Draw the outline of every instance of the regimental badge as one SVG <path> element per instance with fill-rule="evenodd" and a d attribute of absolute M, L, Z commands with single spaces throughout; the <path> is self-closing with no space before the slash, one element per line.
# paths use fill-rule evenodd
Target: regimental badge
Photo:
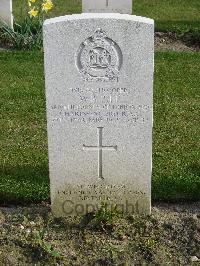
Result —
<path fill-rule="evenodd" d="M 118 81 L 119 72 L 122 66 L 123 56 L 120 47 L 112 39 L 108 38 L 105 32 L 101 29 L 97 29 L 94 34 L 94 35 L 88 38 L 82 43 L 79 48 L 76 55 L 76 65 L 84 80 L 88 81 L 92 80 L 99 81 Z"/>

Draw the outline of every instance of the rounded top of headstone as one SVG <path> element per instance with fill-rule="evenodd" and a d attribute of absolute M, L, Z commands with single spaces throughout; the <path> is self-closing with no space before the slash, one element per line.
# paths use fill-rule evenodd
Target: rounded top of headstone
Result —
<path fill-rule="evenodd" d="M 51 24 L 68 21 L 71 20 L 78 20 L 97 19 L 110 19 L 125 20 L 129 20 L 141 23 L 149 24 L 150 25 L 154 25 L 154 20 L 149 18 L 138 16 L 125 14 L 113 13 L 85 13 L 81 14 L 77 14 L 62 16 L 49 19 L 45 20 L 44 25 L 45 26 Z"/>

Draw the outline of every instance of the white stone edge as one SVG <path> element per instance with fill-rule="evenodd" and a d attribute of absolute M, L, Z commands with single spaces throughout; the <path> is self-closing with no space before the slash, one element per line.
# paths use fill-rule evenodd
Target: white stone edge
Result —
<path fill-rule="evenodd" d="M 44 26 L 52 24 L 66 21 L 77 20 L 81 20 L 97 18 L 104 19 L 102 18 L 113 19 L 122 20 L 126 20 L 144 23 L 154 25 L 154 20 L 149 18 L 138 16 L 125 14 L 115 13 L 83 13 L 81 14 L 75 14 L 57 17 L 45 20 L 44 22 Z"/>
<path fill-rule="evenodd" d="M 13 30 L 13 18 L 14 20 L 13 15 L 13 7 L 12 0 L 9 0 L 9 4 L 8 2 L 10 11 L 10 17 L 9 21 L 4 21 L 5 17 L 1 16 L 3 17 L 0 17 L 0 24 L 3 23 L 12 28 Z"/>

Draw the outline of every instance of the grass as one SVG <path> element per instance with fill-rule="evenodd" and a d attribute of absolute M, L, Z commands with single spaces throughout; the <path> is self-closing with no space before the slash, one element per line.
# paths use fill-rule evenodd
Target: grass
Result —
<path fill-rule="evenodd" d="M 197 31 L 200 32 L 200 4 L 199 0 L 150 0 L 152 1 L 146 0 L 136 0 L 133 3 L 133 7 L 135 2 L 135 14 L 152 18 L 156 21 L 156 29 L 162 31 L 174 31 L 178 33 L 186 32 L 191 31 L 197 35 Z"/>
<path fill-rule="evenodd" d="M 164 52 L 166 53 L 157 53 L 156 60 L 155 82 L 154 93 L 154 115 L 155 119 L 154 128 L 153 181 L 153 195 L 154 199 L 176 199 L 180 198 L 196 199 L 200 199 L 200 167 L 198 141 L 200 132 L 199 125 L 199 109 L 200 97 L 199 89 L 200 79 L 198 73 L 200 70 L 200 63 L 199 65 L 200 54 Z"/>
<path fill-rule="evenodd" d="M 200 34 L 200 0 L 150 0 L 133 0 L 133 14 L 141 16 L 149 17 L 155 19 L 156 25 L 156 29 L 162 31 L 174 31 L 180 34 L 191 32 L 194 36 L 199 38 Z M 81 0 L 54 0 L 55 6 L 54 10 L 51 14 L 52 17 L 81 12 Z M 13 4 L 14 16 L 18 22 L 24 15 L 25 6 L 26 0 L 13 0 Z"/>
<path fill-rule="evenodd" d="M 0 52 L 0 66 L 1 113 L 2 117 L 0 124 L 2 139 L 0 149 L 1 172 L 0 177 L 0 202 L 36 202 L 49 200 L 49 190 L 47 144 L 45 110 L 44 80 L 43 67 L 43 54 L 39 52 Z M 199 92 L 200 53 L 195 53 L 158 52 L 156 56 L 154 99 L 154 141 L 153 164 L 153 188 L 152 195 L 155 200 L 175 200 L 179 199 L 190 200 L 200 199 L 200 169 L 198 158 L 198 137 L 200 132 L 198 124 Z"/>
<path fill-rule="evenodd" d="M 1 95 L 1 112 L 3 115 L 1 122 L 2 135 L 1 158 L 2 166 L 0 186 L 0 200 L 14 200 L 44 200 L 49 198 L 47 156 L 46 124 L 45 117 L 44 85 L 43 72 L 43 65 L 42 54 L 32 53 L 8 53 L 0 52 L 1 69 L 0 72 L 1 77 L 0 81 Z"/>

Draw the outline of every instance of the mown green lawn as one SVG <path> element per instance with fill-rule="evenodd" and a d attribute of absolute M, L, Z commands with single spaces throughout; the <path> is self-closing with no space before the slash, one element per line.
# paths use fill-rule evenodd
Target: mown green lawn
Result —
<path fill-rule="evenodd" d="M 45 109 L 44 77 L 43 70 L 43 54 L 39 52 L 0 52 L 0 68 L 1 118 L 0 126 L 1 130 L 0 157 L 1 166 L 0 181 L 0 202 L 35 202 L 49 199 L 49 189 L 47 143 Z M 200 133 L 199 124 L 199 110 L 200 58 L 200 53 L 188 53 L 161 52 L 156 53 L 155 62 L 154 111 L 153 166 L 153 199 L 165 200 L 190 199 L 200 199 L 200 171 L 198 141 Z"/>
<path fill-rule="evenodd" d="M 200 0 L 134 0 L 133 3 L 133 14 L 135 8 L 135 14 L 142 16 L 153 18 L 155 20 L 156 30 L 166 31 L 184 32 L 190 31 L 194 33 L 200 32 Z"/>
<path fill-rule="evenodd" d="M 200 0 L 133 0 L 133 14 L 141 16 L 149 17 L 155 19 L 156 23 L 156 29 L 163 31 L 175 31 L 179 33 L 183 33 L 189 31 L 196 35 L 200 35 Z M 81 0 L 54 0 L 55 7 L 50 15 L 51 17 L 81 12 Z M 14 15 L 17 21 L 18 21 L 24 16 L 25 12 L 24 12 L 27 0 L 13 0 L 13 5 Z"/>

